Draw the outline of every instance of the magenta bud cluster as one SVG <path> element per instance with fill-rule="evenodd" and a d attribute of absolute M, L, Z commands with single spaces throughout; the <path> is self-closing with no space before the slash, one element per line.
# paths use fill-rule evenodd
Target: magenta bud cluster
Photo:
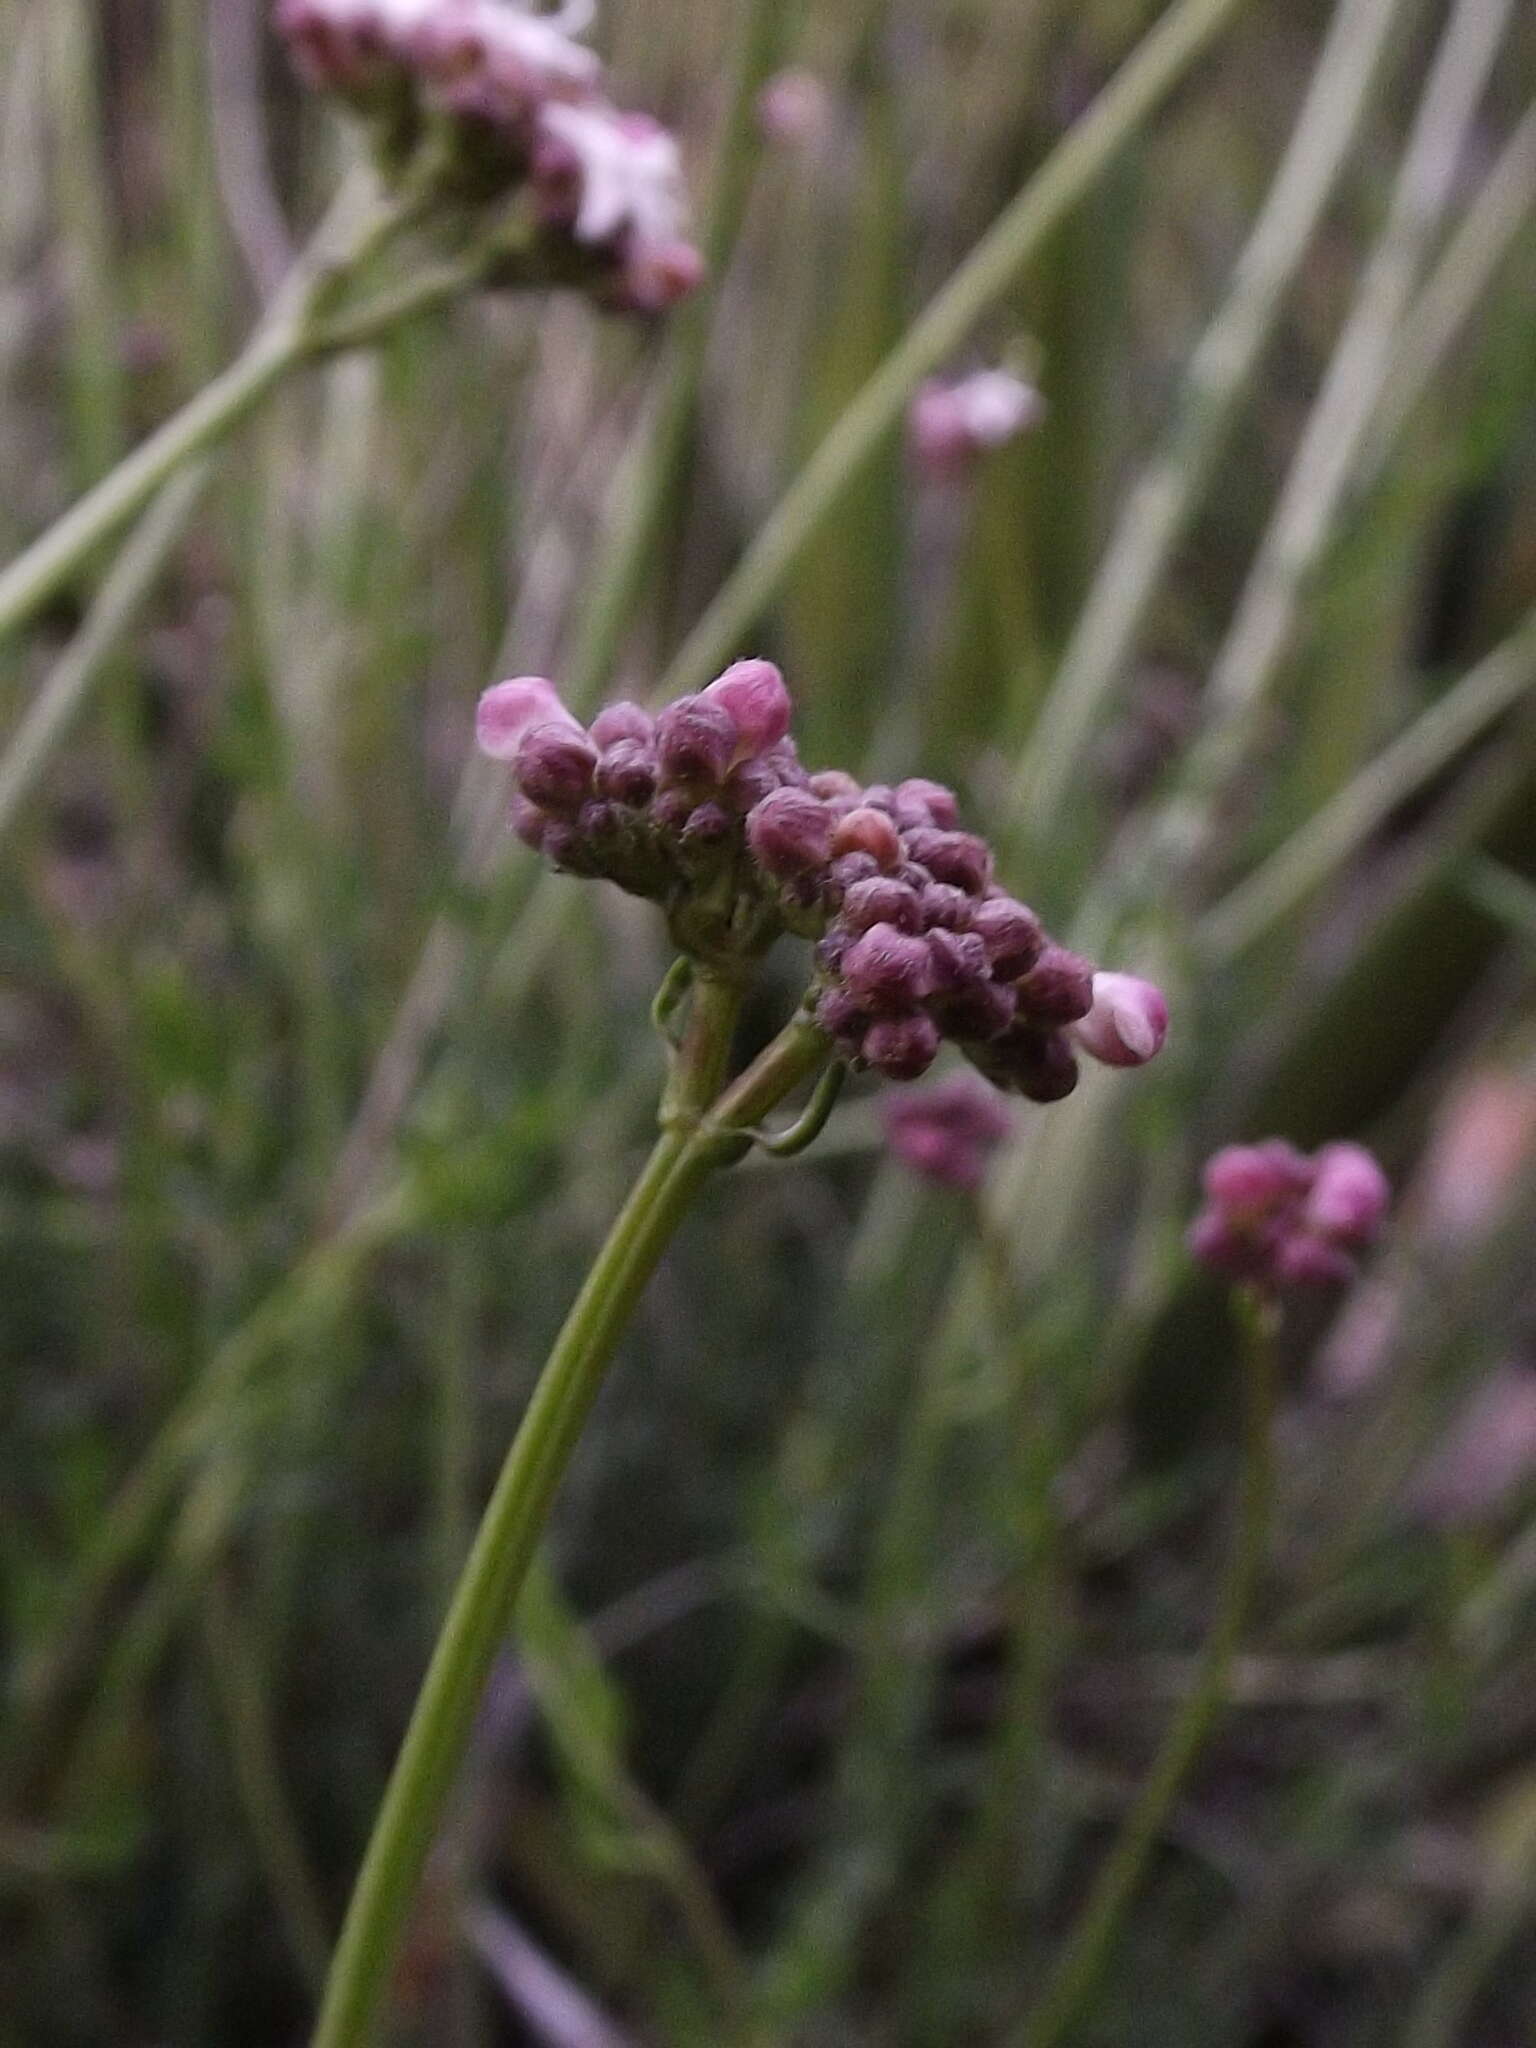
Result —
<path fill-rule="evenodd" d="M 1011 1118 L 993 1089 L 963 1074 L 888 1098 L 882 1113 L 888 1149 L 912 1172 L 933 1183 L 973 1193 L 982 1185 L 990 1158 L 1011 1131 Z"/>
<path fill-rule="evenodd" d="M 274 20 L 307 81 L 341 98 L 373 123 L 387 168 L 400 169 L 424 143 L 437 150 L 443 180 L 486 197 L 521 196 L 526 202 L 530 243 L 551 281 L 582 282 L 603 303 L 620 310 L 661 312 L 702 280 L 703 260 L 686 233 L 686 205 L 678 143 L 662 126 L 644 115 L 621 110 L 604 98 L 601 61 L 557 22 L 505 0 L 278 0 Z"/>
<path fill-rule="evenodd" d="M 791 697 L 775 664 L 750 658 L 653 715 L 633 703 L 610 704 L 584 729 L 545 678 L 517 677 L 485 693 L 477 718 L 481 749 L 514 767 L 513 829 L 563 870 L 603 877 L 663 905 L 679 948 L 705 961 L 740 963 L 788 931 L 815 941 L 815 972 L 807 1003 L 845 1061 L 902 1082 L 920 1078 L 949 1041 L 997 1086 L 1043 1103 L 1058 1100 L 1077 1084 L 1079 1053 L 1111 1066 L 1142 1065 L 1161 1049 L 1169 1020 L 1160 990 L 1135 976 L 1103 972 L 1052 939 L 1034 911 L 997 884 L 991 847 L 961 826 L 955 794 L 925 777 L 867 786 L 842 770 L 806 771 L 790 736 Z"/>
<path fill-rule="evenodd" d="M 1205 1203 L 1187 1233 L 1192 1256 L 1217 1272 L 1272 1293 L 1291 1287 L 1323 1286 L 1349 1280 L 1354 1274 L 1358 1254 L 1376 1240 L 1388 1209 L 1391 1187 L 1375 1156 L 1357 1144 L 1335 1141 L 1308 1157 L 1281 1139 L 1224 1148 L 1209 1159 L 1203 1173 Z"/>

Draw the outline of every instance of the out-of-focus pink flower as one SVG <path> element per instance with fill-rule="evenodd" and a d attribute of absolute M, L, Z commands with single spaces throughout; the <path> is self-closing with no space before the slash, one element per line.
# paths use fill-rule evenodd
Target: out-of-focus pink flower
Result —
<path fill-rule="evenodd" d="M 573 231 L 579 240 L 594 244 L 608 243 L 627 231 L 642 244 L 658 248 L 681 240 L 686 209 L 679 150 L 674 136 L 644 115 L 623 113 L 597 100 L 580 103 L 552 103 L 543 108 L 540 119 L 541 135 L 555 144 L 564 165 L 575 164 L 581 185 Z"/>
<path fill-rule="evenodd" d="M 1133 975 L 1101 971 L 1092 977 L 1093 1002 L 1089 1014 L 1071 1027 L 1074 1040 L 1094 1059 L 1109 1066 L 1126 1067 L 1144 1064 L 1155 1057 L 1165 1042 L 1168 1025 L 1168 1011 L 1165 996 L 1154 984 Z"/>
<path fill-rule="evenodd" d="M 1307 1224 L 1316 1235 L 1348 1245 L 1369 1243 L 1376 1236 L 1390 1200 L 1390 1185 L 1376 1159 L 1362 1147 L 1351 1143 L 1336 1143 L 1325 1146 L 1317 1155 L 1315 1178 L 1304 1209 Z"/>
<path fill-rule="evenodd" d="M 911 403 L 908 416 L 909 441 L 920 467 L 935 478 L 949 478 L 963 472 L 977 455 L 1003 445 L 1043 417 L 1044 405 L 1037 390 L 1012 373 L 1001 369 L 980 370 L 954 383 L 933 379 L 920 386 Z"/>
<path fill-rule="evenodd" d="M 830 119 L 831 97 L 825 84 L 809 70 L 788 67 L 769 78 L 761 88 L 755 108 L 760 131 L 769 142 L 794 146 L 812 141 L 825 132 Z"/>
<path fill-rule="evenodd" d="M 403 0 L 419 17 L 402 38 L 403 46 L 430 84 L 436 100 L 451 109 L 504 120 L 521 120 L 548 101 L 580 99 L 595 93 L 602 73 L 596 54 L 570 38 L 555 21 L 528 13 L 501 0 L 442 0 L 423 6 L 420 0 Z"/>
<path fill-rule="evenodd" d="M 886 1139 L 893 1153 L 915 1173 L 946 1186 L 972 1192 L 982 1184 L 990 1157 L 1008 1135 L 1013 1121 L 997 1092 L 961 1075 L 910 1094 L 889 1098 L 882 1107 Z"/>
<path fill-rule="evenodd" d="M 1280 1139 L 1257 1144 L 1224 1148 L 1208 1161 L 1202 1178 L 1207 1202 L 1192 1224 L 1185 1240 L 1192 1255 L 1203 1265 L 1271 1292 L 1291 1286 L 1322 1286 L 1350 1279 L 1355 1269 L 1354 1254 L 1376 1239 L 1391 1196 L 1388 1181 L 1374 1157 L 1357 1144 L 1328 1144 L 1310 1159 Z"/>
<path fill-rule="evenodd" d="M 1518 1175 L 1536 1151 L 1536 1082 L 1523 1073 L 1491 1068 L 1468 1076 L 1451 1091 L 1440 1114 L 1414 1191 L 1425 1234 L 1438 1242 L 1461 1243 L 1476 1240 L 1495 1223 Z"/>
<path fill-rule="evenodd" d="M 476 719 L 476 740 L 480 751 L 495 760 L 514 760 L 526 733 L 541 725 L 565 726 L 579 733 L 583 728 L 564 704 L 553 684 L 540 676 L 524 676 L 506 680 L 485 691 L 479 700 Z"/>

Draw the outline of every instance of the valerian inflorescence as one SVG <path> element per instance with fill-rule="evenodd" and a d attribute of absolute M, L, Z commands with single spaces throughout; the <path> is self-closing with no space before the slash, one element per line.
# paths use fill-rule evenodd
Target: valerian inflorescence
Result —
<path fill-rule="evenodd" d="M 666 129 L 645 115 L 618 109 L 604 96 L 601 61 L 556 17 L 531 14 L 509 0 L 278 0 L 276 20 L 308 82 L 339 97 L 369 125 L 382 169 L 395 181 L 413 177 L 446 199 L 493 200 L 511 210 L 507 235 L 510 281 L 578 285 L 617 311 L 659 312 L 687 294 L 702 278 L 703 260 L 686 233 L 686 206 L 678 144 Z"/>
<path fill-rule="evenodd" d="M 1358 1254 L 1378 1236 L 1391 1198 L 1388 1180 L 1372 1154 L 1358 1144 L 1334 1141 L 1308 1157 L 1280 1138 L 1254 1144 L 1228 1146 L 1211 1157 L 1203 1172 L 1205 1204 L 1187 1234 L 1190 1251 L 1200 1262 L 1269 1296 L 1293 1286 L 1322 1286 L 1351 1279 Z"/>
<path fill-rule="evenodd" d="M 814 942 L 814 967 L 805 1005 L 844 1062 L 898 1080 L 916 1080 L 950 1041 L 995 1085 L 1044 1103 L 1067 1095 L 1078 1081 L 1078 1051 L 1109 1065 L 1139 1065 L 1157 1054 L 1167 1033 L 1167 1004 L 1150 982 L 1105 972 L 1052 940 L 1035 913 L 998 884 L 987 842 L 962 829 L 953 792 L 924 778 L 864 786 L 842 770 L 807 771 L 789 734 L 791 699 L 779 670 L 769 661 L 739 661 L 700 693 L 677 699 L 654 716 L 634 703 L 611 704 L 584 729 L 545 678 L 519 677 L 488 690 L 478 708 L 481 749 L 513 766 L 512 824 L 519 837 L 564 871 L 605 878 L 662 906 L 678 949 L 716 974 L 740 974 L 786 932 Z"/>

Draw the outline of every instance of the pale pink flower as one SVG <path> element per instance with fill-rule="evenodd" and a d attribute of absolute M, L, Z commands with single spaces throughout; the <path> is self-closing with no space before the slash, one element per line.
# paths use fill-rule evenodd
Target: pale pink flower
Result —
<path fill-rule="evenodd" d="M 567 726 L 579 733 L 583 729 L 560 698 L 553 684 L 540 676 L 524 676 L 507 680 L 484 691 L 478 703 L 476 719 L 476 741 L 481 752 L 495 760 L 514 760 L 526 734 L 541 725 Z"/>
<path fill-rule="evenodd" d="M 976 456 L 1005 444 L 1043 417 L 1044 405 L 1039 393 L 1013 373 L 1000 369 L 980 370 L 958 381 L 928 380 L 916 392 L 908 413 L 909 438 L 918 463 L 933 476 L 951 476 L 967 467 Z"/>
<path fill-rule="evenodd" d="M 1164 1045 L 1168 1026 L 1168 1008 L 1161 990 L 1148 981 L 1132 975 L 1100 971 L 1093 976 L 1093 1003 L 1088 1015 L 1071 1027 L 1073 1037 L 1092 1058 L 1108 1066 L 1127 1067 L 1144 1064 L 1154 1058 Z"/>

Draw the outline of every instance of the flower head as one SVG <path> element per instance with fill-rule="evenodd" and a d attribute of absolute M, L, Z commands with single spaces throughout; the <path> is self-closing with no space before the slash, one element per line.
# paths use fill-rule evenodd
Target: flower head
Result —
<path fill-rule="evenodd" d="M 958 1075 L 920 1090 L 890 1097 L 883 1111 L 885 1134 L 891 1152 L 915 1173 L 946 1186 L 972 1192 L 981 1185 L 990 1156 L 1008 1135 L 1012 1121 L 997 1093 L 974 1078 Z"/>
<path fill-rule="evenodd" d="M 1202 1175 L 1206 1202 L 1191 1226 L 1187 1242 L 1193 1257 L 1213 1269 L 1272 1293 L 1288 1286 L 1320 1286 L 1349 1279 L 1355 1270 L 1355 1255 L 1376 1240 L 1389 1204 L 1390 1186 L 1376 1159 L 1361 1146 L 1343 1142 L 1326 1145 L 1310 1158 L 1279 1139 L 1224 1148 L 1209 1159 Z"/>
<path fill-rule="evenodd" d="M 444 194 L 481 200 L 524 197 L 533 240 L 516 264 L 518 281 L 578 282 L 608 307 L 641 312 L 661 312 L 697 286 L 703 258 L 687 237 L 686 200 L 677 140 L 654 119 L 614 107 L 604 96 L 601 61 L 576 38 L 568 21 L 534 13 L 514 0 L 278 0 L 275 20 L 305 78 L 373 117 L 385 170 L 397 176 L 430 139 L 437 156 L 426 157 Z"/>
<path fill-rule="evenodd" d="M 932 378 L 920 386 L 912 401 L 908 417 L 909 439 L 919 466 L 932 477 L 949 478 L 963 472 L 977 456 L 1007 443 L 1043 416 L 1044 406 L 1038 391 L 1008 370 L 981 370 L 952 383 Z"/>
<path fill-rule="evenodd" d="M 1112 1066 L 1141 1064 L 1159 1050 L 1168 1020 L 1160 991 L 1135 977 L 1107 974 L 1050 939 L 1036 913 L 995 883 L 992 849 L 961 827 L 954 793 L 926 779 L 864 786 L 840 769 L 807 774 L 789 734 L 790 694 L 772 662 L 735 663 L 705 689 L 651 714 L 630 703 L 609 705 L 584 732 L 544 679 L 521 677 L 486 694 L 478 720 L 483 748 L 515 766 L 514 830 L 560 868 L 606 878 L 663 906 L 679 948 L 703 960 L 741 965 L 788 931 L 815 941 L 815 969 L 806 1005 L 846 1061 L 903 1082 L 924 1074 L 947 1039 L 994 1085 L 1044 1103 L 1061 1099 L 1077 1084 L 1079 1050 Z"/>

